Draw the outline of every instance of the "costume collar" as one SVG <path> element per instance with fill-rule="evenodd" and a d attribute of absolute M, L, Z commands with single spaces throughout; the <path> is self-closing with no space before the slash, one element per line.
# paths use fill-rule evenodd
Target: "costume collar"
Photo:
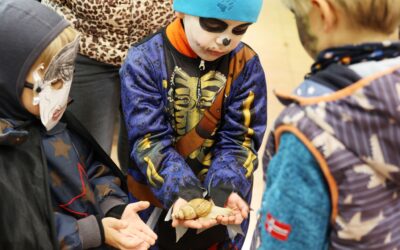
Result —
<path fill-rule="evenodd" d="M 371 61 L 380 61 L 384 59 L 392 58 L 400 56 L 400 43 L 398 42 L 384 41 L 386 42 L 374 43 L 367 43 L 356 45 L 349 45 L 340 47 L 332 48 L 322 51 L 318 56 L 315 63 L 311 66 L 311 72 L 307 75 L 310 76 L 324 69 L 333 64 L 350 65 L 362 62 Z"/>
<path fill-rule="evenodd" d="M 191 48 L 187 39 L 182 23 L 180 18 L 176 18 L 169 26 L 168 24 L 166 31 L 167 37 L 170 42 L 175 49 L 182 54 L 188 57 L 195 58 L 197 58 L 197 56 Z"/>

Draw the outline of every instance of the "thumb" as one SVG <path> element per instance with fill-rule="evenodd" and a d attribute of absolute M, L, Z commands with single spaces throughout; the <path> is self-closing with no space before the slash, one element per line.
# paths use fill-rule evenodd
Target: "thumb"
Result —
<path fill-rule="evenodd" d="M 129 209 L 131 209 L 135 212 L 136 212 L 146 209 L 150 206 L 150 203 L 146 201 L 140 201 L 138 202 L 132 203 L 128 205 Z"/>
<path fill-rule="evenodd" d="M 173 218 L 172 223 L 172 227 L 174 227 L 178 226 L 179 222 L 177 219 Z"/>

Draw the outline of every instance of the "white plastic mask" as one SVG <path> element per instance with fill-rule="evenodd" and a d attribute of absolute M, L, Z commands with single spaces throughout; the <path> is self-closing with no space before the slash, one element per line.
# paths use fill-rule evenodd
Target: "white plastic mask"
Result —
<path fill-rule="evenodd" d="M 41 122 L 46 128 L 46 130 L 50 130 L 58 123 L 66 109 L 74 71 L 74 64 L 77 53 L 79 42 L 79 36 L 74 41 L 68 44 L 56 55 L 52 59 L 42 78 L 38 72 L 44 68 L 43 64 L 39 68 L 33 72 L 34 85 L 33 89 L 37 94 L 34 98 L 33 102 L 34 106 L 39 104 Z"/>
<path fill-rule="evenodd" d="M 236 48 L 248 27 L 251 23 L 236 21 L 215 19 L 213 18 L 201 18 L 194 16 L 184 15 L 183 21 L 187 38 L 190 46 L 195 53 L 202 59 L 208 61 L 213 61 L 224 55 L 229 53 Z"/>

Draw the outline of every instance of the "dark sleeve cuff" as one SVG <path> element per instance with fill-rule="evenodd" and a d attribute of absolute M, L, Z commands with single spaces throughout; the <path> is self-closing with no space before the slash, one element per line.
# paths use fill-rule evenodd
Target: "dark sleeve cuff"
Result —
<path fill-rule="evenodd" d="M 224 207 L 228 198 L 232 192 L 236 192 L 235 191 L 232 185 L 222 184 L 220 184 L 216 186 L 211 188 L 209 192 L 209 194 L 215 205 L 219 206 Z"/>
<path fill-rule="evenodd" d="M 196 186 L 188 186 L 184 187 L 180 187 L 178 195 L 179 197 L 184 199 L 187 201 L 189 201 L 195 198 L 198 198 L 203 197 L 203 192 L 205 191 L 201 188 Z"/>
<path fill-rule="evenodd" d="M 128 204 L 124 204 L 122 205 L 118 205 L 112 208 L 107 212 L 106 217 L 111 217 L 115 218 L 120 219 L 127 205 Z"/>
<path fill-rule="evenodd" d="M 121 199 L 114 197 L 110 196 L 105 199 L 100 203 L 100 207 L 104 214 L 106 214 L 113 208 L 120 205 L 126 205 L 126 202 L 125 202 Z"/>
<path fill-rule="evenodd" d="M 105 235 L 104 228 L 102 222 L 102 216 L 101 218 L 98 214 L 97 216 L 95 216 L 98 223 L 99 231 L 100 231 L 101 245 L 105 243 Z"/>
<path fill-rule="evenodd" d="M 84 218 L 77 221 L 78 225 L 79 232 L 79 236 L 82 243 L 82 248 L 85 249 L 97 247 L 101 246 L 101 245 L 104 241 L 104 230 L 102 226 L 101 219 L 99 224 L 99 220 L 94 215 L 90 215 L 90 216 Z"/>

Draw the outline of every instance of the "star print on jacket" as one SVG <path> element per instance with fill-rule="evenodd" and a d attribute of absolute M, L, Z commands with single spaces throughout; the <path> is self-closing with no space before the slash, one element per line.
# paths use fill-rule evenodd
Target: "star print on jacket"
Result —
<path fill-rule="evenodd" d="M 57 138 L 57 139 L 50 143 L 53 145 L 55 151 L 54 153 L 56 157 L 62 156 L 66 158 L 70 157 L 69 156 L 69 150 L 71 149 L 71 145 L 66 144 L 61 138 Z"/>

